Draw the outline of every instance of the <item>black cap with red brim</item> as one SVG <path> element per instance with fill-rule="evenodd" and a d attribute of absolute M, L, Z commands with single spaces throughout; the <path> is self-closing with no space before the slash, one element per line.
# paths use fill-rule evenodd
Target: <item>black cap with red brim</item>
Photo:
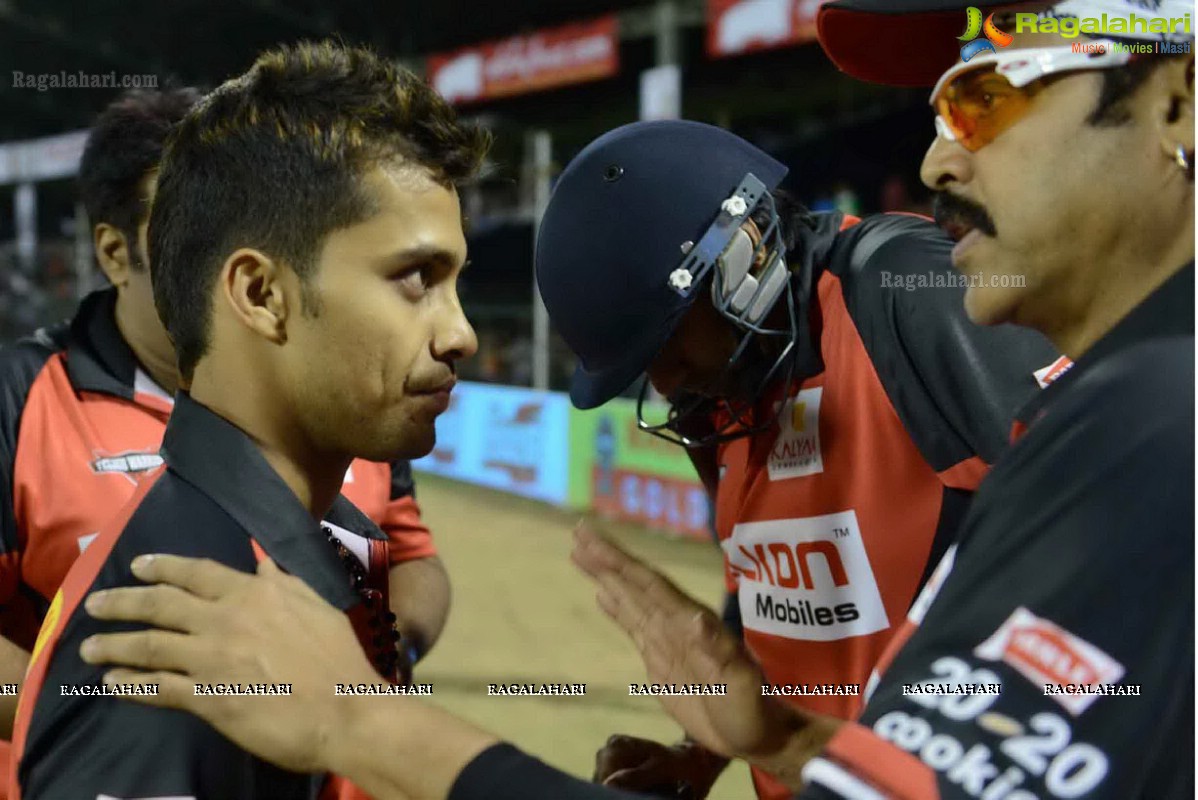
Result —
<path fill-rule="evenodd" d="M 819 40 L 827 55 L 840 70 L 862 80 L 889 85 L 908 87 L 933 86 L 942 74 L 959 60 L 961 43 L 958 39 L 967 29 L 967 9 L 978 4 L 956 0 L 832 0 L 821 5 L 817 20 Z M 1021 5 L 1045 5 L 1044 0 L 1026 3 L 1004 2 L 1001 7 Z"/>

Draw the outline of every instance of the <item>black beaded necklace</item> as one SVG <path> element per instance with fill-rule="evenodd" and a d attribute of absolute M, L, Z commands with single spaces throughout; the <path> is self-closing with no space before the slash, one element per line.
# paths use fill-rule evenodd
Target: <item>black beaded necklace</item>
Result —
<path fill-rule="evenodd" d="M 359 631 L 359 638 L 374 667 L 390 681 L 406 685 L 412 680 L 410 666 L 403 667 L 402 655 L 404 648 L 396 623 L 396 615 L 385 605 L 383 593 L 369 586 L 367 571 L 356 556 L 343 544 L 327 526 L 321 526 L 327 539 L 334 547 L 349 575 L 350 585 L 360 596 L 367 615 L 368 640 Z"/>

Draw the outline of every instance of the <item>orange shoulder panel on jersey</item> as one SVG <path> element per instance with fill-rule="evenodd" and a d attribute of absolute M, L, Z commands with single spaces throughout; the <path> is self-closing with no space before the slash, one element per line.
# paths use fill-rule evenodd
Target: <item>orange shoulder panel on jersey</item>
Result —
<path fill-rule="evenodd" d="M 976 491 L 985 477 L 989 473 L 990 467 L 981 457 L 975 455 L 956 464 L 949 468 L 938 473 L 941 480 L 947 487 L 969 491 Z"/>
<path fill-rule="evenodd" d="M 9 796 L 7 792 L 12 771 L 12 743 L 6 740 L 0 740 L 0 800 L 8 800 Z"/>
<path fill-rule="evenodd" d="M 21 420 L 18 444 L 13 466 L 13 503 L 20 539 L 20 581 L 49 601 L 82 550 L 110 519 L 118 514 L 149 473 L 163 463 L 159 451 L 170 409 L 164 405 L 152 407 L 120 397 L 91 392 L 77 392 L 71 382 L 62 352 L 51 357 L 30 388 Z"/>
<path fill-rule="evenodd" d="M 921 213 L 904 211 L 889 211 L 891 212 L 884 212 L 889 215 L 906 216 L 911 217 L 933 223 L 935 222 L 934 218 Z"/>
<path fill-rule="evenodd" d="M 373 800 L 373 796 L 360 789 L 348 779 L 338 775 L 330 774 L 323 787 L 319 796 L 319 800 Z"/>
<path fill-rule="evenodd" d="M 395 564 L 435 556 L 437 552 L 431 532 L 423 522 L 419 506 L 411 493 L 393 498 L 392 481 L 392 466 L 387 463 L 371 462 L 359 459 L 351 463 L 341 493 L 376 523 L 387 536 L 390 543 L 389 552 L 391 563 Z"/>
<path fill-rule="evenodd" d="M 35 644 L 18 703 L 9 769 L 9 797 L 13 800 L 20 800 L 20 789 L 17 779 L 19 762 L 24 749 L 34 706 L 42 688 L 50 660 L 67 622 L 79 607 L 130 520 L 146 495 L 164 471 L 160 468 L 144 480 L 120 513 L 109 522 L 83 554 L 78 558 L 55 595 Z"/>
<path fill-rule="evenodd" d="M 865 727 L 851 722 L 843 725 L 826 746 L 823 757 L 831 759 L 847 768 L 852 776 L 866 780 L 885 797 L 901 800 L 939 800 L 940 794 L 934 772 L 916 756 L 903 751 L 881 739 Z"/>

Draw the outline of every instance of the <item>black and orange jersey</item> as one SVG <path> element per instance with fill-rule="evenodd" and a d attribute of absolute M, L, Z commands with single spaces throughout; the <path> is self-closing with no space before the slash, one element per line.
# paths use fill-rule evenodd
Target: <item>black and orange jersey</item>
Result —
<path fill-rule="evenodd" d="M 720 476 L 716 501 L 716 527 L 724 551 L 728 589 L 738 597 L 744 640 L 782 701 L 849 720 L 861 712 L 863 687 L 928 574 L 953 539 L 974 490 L 1005 446 L 1015 410 L 1039 389 L 1034 373 L 1058 357 L 1040 334 L 1011 327 L 984 329 L 968 321 L 963 306 L 963 287 L 949 261 L 951 242 L 929 221 L 909 215 L 882 215 L 858 221 L 827 213 L 805 244 L 813 272 L 812 341 L 819 342 L 813 371 L 784 398 L 780 388 L 761 402 L 765 410 L 781 409 L 775 428 L 721 445 L 717 454 Z M 790 793 L 763 773 L 754 772 L 759 797 L 784 799 Z"/>
<path fill-rule="evenodd" d="M 909 800 L 1073 798 L 1100 800 L 1169 800 L 1194 797 L 1194 278 L 1192 263 L 1158 289 L 1018 414 L 1017 439 L 978 492 L 956 543 L 926 586 L 881 664 L 860 722 L 843 729 L 804 773 L 804 800 L 852 800 L 881 797 Z"/>
<path fill-rule="evenodd" d="M 354 620 L 366 609 L 336 546 L 326 536 L 330 531 L 367 567 L 385 583 L 387 537 L 344 497 L 339 497 L 322 524 L 314 520 L 246 434 L 181 392 L 161 445 L 166 467 L 152 471 L 123 509 L 105 525 L 68 574 L 53 601 L 37 641 L 19 705 L 13 741 L 12 799 L 134 797 L 281 799 L 320 797 L 326 776 L 289 773 L 243 752 L 200 719 L 173 710 L 157 709 L 97 693 L 105 668 L 85 664 L 78 655 L 81 642 L 94 633 L 133 629 L 137 626 L 99 622 L 82 610 L 82 600 L 90 591 L 139 584 L 130 571 L 131 560 L 143 553 L 168 553 L 212 559 L 244 571 L 254 571 L 260 550 Z M 359 630 L 360 641 L 373 635 Z"/>
<path fill-rule="evenodd" d="M 126 504 L 146 475 L 163 462 L 158 450 L 174 402 L 140 370 L 114 319 L 115 291 L 110 289 L 87 296 L 71 323 L 51 328 L 0 351 L 0 634 L 30 650 L 47 606 L 72 564 L 105 524 Z M 390 536 L 392 559 L 399 561 L 436 555 L 430 532 L 421 521 L 408 462 L 375 463 L 358 460 L 348 470 L 343 492 Z"/>
<path fill-rule="evenodd" d="M 792 267 L 810 272 L 814 295 L 809 317 L 818 351 L 799 354 L 806 378 L 783 398 L 781 387 L 761 402 L 757 413 L 779 414 L 776 427 L 719 446 L 716 526 L 724 553 L 728 588 L 738 599 L 743 638 L 765 673 L 766 689 L 784 702 L 851 721 L 861 713 L 869 676 L 900 629 L 922 585 L 955 540 L 972 497 L 990 467 L 1006 449 L 1015 411 L 1067 365 L 1040 334 L 1007 326 L 986 329 L 970 323 L 963 308 L 964 285 L 950 266 L 951 242 L 928 220 L 908 215 L 884 215 L 858 220 L 837 213 L 817 215 L 817 229 L 804 236 L 803 253 L 792 253 Z M 481 798 L 633 798 L 631 794 L 579 783 L 504 744 L 485 750 L 463 770 L 450 795 L 453 800 Z M 760 798 L 790 798 L 789 790 L 757 769 L 753 777 Z"/>

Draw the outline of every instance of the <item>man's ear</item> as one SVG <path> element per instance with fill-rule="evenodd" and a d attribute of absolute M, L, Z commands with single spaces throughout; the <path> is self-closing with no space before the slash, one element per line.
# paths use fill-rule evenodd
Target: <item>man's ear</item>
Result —
<path fill-rule="evenodd" d="M 93 227 L 93 244 L 98 264 L 110 283 L 119 289 L 127 284 L 132 267 L 130 244 L 125 234 L 116 227 L 108 223 L 99 223 Z"/>
<path fill-rule="evenodd" d="M 293 301 L 288 292 L 288 285 L 294 278 L 292 271 L 256 249 L 243 248 L 229 256 L 222 268 L 220 284 L 223 298 L 228 304 L 236 319 L 243 325 L 272 343 L 283 344 L 287 339 L 287 324 L 293 312 L 299 310 L 292 308 Z"/>
<path fill-rule="evenodd" d="M 1178 160 L 1178 147 L 1184 150 L 1185 159 L 1190 165 L 1191 175 L 1195 156 L 1195 138 L 1194 133 L 1195 119 L 1194 108 L 1195 60 L 1192 54 L 1185 57 L 1173 60 L 1160 67 L 1164 84 L 1165 98 L 1159 114 L 1160 143 L 1166 154 L 1171 160 Z"/>

